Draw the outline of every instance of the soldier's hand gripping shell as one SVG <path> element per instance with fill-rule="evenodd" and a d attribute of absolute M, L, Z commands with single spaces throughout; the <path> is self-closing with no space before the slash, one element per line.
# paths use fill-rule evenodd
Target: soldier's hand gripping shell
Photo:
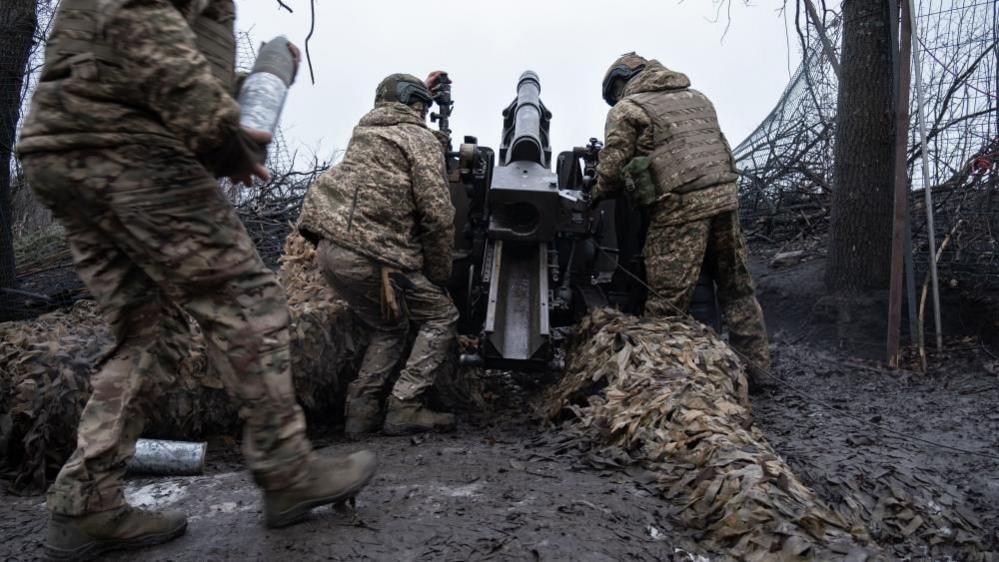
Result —
<path fill-rule="evenodd" d="M 251 185 L 254 177 L 267 182 L 270 178 L 270 173 L 263 164 L 266 157 L 266 150 L 273 137 L 270 132 L 242 127 L 236 137 L 230 150 L 231 158 L 225 160 L 230 163 L 231 170 L 219 174 L 227 177 L 235 184 Z"/>

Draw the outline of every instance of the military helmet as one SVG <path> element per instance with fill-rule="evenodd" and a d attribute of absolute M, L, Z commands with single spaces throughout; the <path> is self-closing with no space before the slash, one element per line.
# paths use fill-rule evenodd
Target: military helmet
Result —
<path fill-rule="evenodd" d="M 422 80 L 412 75 L 399 73 L 390 75 L 381 81 L 376 90 L 375 103 L 384 102 L 398 102 L 409 105 L 418 101 L 423 102 L 426 107 L 431 107 L 434 98 Z"/>
<path fill-rule="evenodd" d="M 602 86 L 603 99 L 613 107 L 619 100 L 628 81 L 645 68 L 647 60 L 633 52 L 629 52 L 619 57 L 610 67 L 605 75 Z"/>

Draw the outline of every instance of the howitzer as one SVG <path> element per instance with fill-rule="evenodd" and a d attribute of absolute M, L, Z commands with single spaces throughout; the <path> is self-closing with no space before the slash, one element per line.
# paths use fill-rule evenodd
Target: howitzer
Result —
<path fill-rule="evenodd" d="M 528 70 L 519 77 L 514 101 L 503 111 L 503 131 L 498 163 L 493 149 L 478 145 L 476 137 L 466 136 L 458 151 L 448 152 L 447 161 L 452 200 L 456 208 L 454 266 L 448 288 L 461 314 L 459 330 L 477 344 L 463 353 L 461 362 L 503 368 L 560 370 L 563 365 L 563 344 L 569 328 L 591 308 L 610 305 L 636 314 L 642 309 L 646 295 L 641 260 L 646 224 L 644 211 L 630 207 L 624 198 L 604 200 L 591 210 L 588 203 L 601 144 L 597 139 L 558 155 L 554 172 L 549 137 L 551 114 L 540 99 L 541 85 L 538 75 Z M 709 317 L 717 315 L 711 290 Z M 440 113 L 449 115 L 452 102 L 448 91 L 446 111 Z"/>

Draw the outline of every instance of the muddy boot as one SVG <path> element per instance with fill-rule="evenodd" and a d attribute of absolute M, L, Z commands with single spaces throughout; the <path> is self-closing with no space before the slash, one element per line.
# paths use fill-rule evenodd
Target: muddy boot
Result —
<path fill-rule="evenodd" d="M 745 371 L 747 380 L 749 387 L 749 395 L 760 395 L 766 388 L 770 386 L 770 381 L 767 374 L 754 366 L 748 366 Z"/>
<path fill-rule="evenodd" d="M 768 356 L 762 360 L 748 361 L 745 370 L 747 379 L 749 386 L 749 394 L 753 395 L 757 395 L 778 385 L 771 372 L 771 364 Z"/>
<path fill-rule="evenodd" d="M 365 450 L 345 456 L 329 457 L 317 457 L 310 461 L 307 477 L 301 482 L 289 488 L 265 492 L 264 498 L 266 523 L 268 527 L 277 528 L 295 523 L 315 507 L 338 502 L 353 497 L 369 482 L 376 472 L 377 462 L 375 454 Z"/>
<path fill-rule="evenodd" d="M 377 401 L 369 399 L 358 398 L 348 402 L 346 410 L 346 419 L 344 431 L 348 439 L 354 440 L 358 440 L 368 434 L 377 432 L 381 427 L 380 413 L 380 408 Z"/>
<path fill-rule="evenodd" d="M 89 560 L 107 551 L 143 548 L 167 542 L 182 535 L 186 531 L 187 519 L 183 514 L 176 512 L 160 512 L 144 510 L 128 506 L 78 517 L 52 513 L 48 528 L 48 539 L 45 547 L 48 558 L 56 560 Z"/>
<path fill-rule="evenodd" d="M 417 399 L 403 401 L 391 395 L 388 401 L 388 409 L 383 430 L 387 435 L 399 435 L 435 431 L 452 431 L 455 427 L 455 419 L 453 414 L 436 412 L 425 406 Z"/>

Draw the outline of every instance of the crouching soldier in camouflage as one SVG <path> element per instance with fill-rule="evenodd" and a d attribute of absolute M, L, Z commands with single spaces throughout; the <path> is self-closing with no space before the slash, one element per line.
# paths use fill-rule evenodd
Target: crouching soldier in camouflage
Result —
<path fill-rule="evenodd" d="M 688 76 L 665 68 L 661 63 L 629 53 L 616 60 L 607 72 L 603 84 L 603 97 L 612 107 L 606 119 L 605 142 L 597 169 L 598 180 L 593 192 L 593 200 L 623 192 L 634 205 L 650 209 L 650 224 L 643 253 L 647 279 L 651 290 L 644 310 L 647 315 L 671 316 L 687 312 L 703 264 L 716 282 L 732 345 L 753 363 L 747 366 L 752 379 L 757 377 L 760 369 L 769 370 L 770 360 L 766 327 L 747 265 L 746 247 L 738 219 L 737 176 L 731 151 L 721 132 L 713 105 L 703 94 L 690 88 Z"/>
<path fill-rule="evenodd" d="M 404 350 L 411 321 L 419 326 L 412 350 L 389 396 L 383 430 L 389 434 L 451 429 L 455 425 L 453 415 L 431 411 L 423 401 L 424 392 L 433 384 L 436 371 L 443 365 L 456 337 L 457 310 L 443 288 L 451 272 L 454 209 L 450 200 L 441 144 L 425 123 L 435 74 L 425 83 L 408 74 L 392 74 L 376 87 L 375 106 L 356 126 L 342 161 L 319 177 L 310 187 L 305 199 L 298 227 L 303 236 L 317 244 L 318 261 L 325 278 L 373 333 L 356 380 L 348 386 L 346 433 L 353 438 L 381 428 L 381 397 Z"/>
<path fill-rule="evenodd" d="M 77 447 L 48 492 L 51 513 L 46 551 L 54 558 L 87 558 L 107 550 L 153 545 L 173 539 L 187 528 L 183 514 L 146 511 L 128 506 L 123 495 L 122 475 L 160 390 L 171 383 L 185 349 L 186 311 L 200 324 L 211 361 L 232 396 L 240 402 L 245 431 L 243 450 L 256 483 L 263 489 L 266 524 L 275 528 L 293 523 L 313 507 L 353 496 L 373 477 L 376 461 L 369 451 L 336 458 L 317 457 L 305 435 L 305 423 L 292 387 L 289 352 L 289 315 L 283 290 L 263 263 L 234 211 L 218 190 L 216 176 L 243 181 L 268 175 L 256 156 L 270 140 L 270 133 L 240 129 L 240 109 L 234 98 L 234 5 L 232 0 L 145 0 L 137 3 L 108 0 L 62 0 L 46 51 L 46 62 L 17 146 L 31 187 L 65 228 L 77 269 L 110 325 L 118 344 L 91 379 L 93 392 L 80 418 Z"/>

